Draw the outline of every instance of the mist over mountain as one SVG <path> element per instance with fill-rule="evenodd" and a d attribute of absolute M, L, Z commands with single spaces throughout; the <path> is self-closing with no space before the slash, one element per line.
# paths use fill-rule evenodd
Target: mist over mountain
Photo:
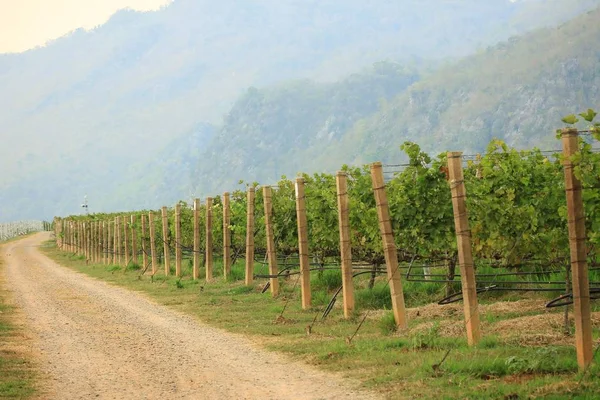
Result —
<path fill-rule="evenodd" d="M 596 22 L 600 16 L 599 8 L 556 28 L 545 28 L 488 48 L 453 64 L 422 74 L 392 63 L 379 63 L 363 74 L 357 74 L 334 85 L 305 82 L 292 82 L 260 91 L 252 90 L 238 100 L 209 147 L 197 160 L 197 166 L 192 175 L 198 192 L 209 193 L 234 186 L 238 179 L 273 183 L 282 175 L 294 175 L 298 172 L 334 171 L 344 164 L 359 164 L 377 161 L 396 163 L 407 160 L 398 147 L 406 140 L 415 141 L 427 152 L 461 151 L 482 152 L 492 138 L 500 138 L 515 147 L 553 149 L 561 148 L 553 133 L 560 125 L 562 116 L 600 104 L 600 27 Z M 220 165 L 217 171 L 210 166 Z"/>
<path fill-rule="evenodd" d="M 465 1 L 407 0 L 394 2 L 342 0 L 238 0 L 220 1 L 175 0 L 171 5 L 155 12 L 120 11 L 103 25 L 92 31 L 78 30 L 43 47 L 19 54 L 0 54 L 0 131 L 4 145 L 0 147 L 0 157 L 3 174 L 0 180 L 0 221 L 77 213 L 84 194 L 89 194 L 91 212 L 158 206 L 242 177 L 210 175 L 201 161 L 206 155 L 239 150 L 259 155 L 252 137 L 265 133 L 255 125 L 243 144 L 230 139 L 231 148 L 215 148 L 216 137 L 242 135 L 235 124 L 241 120 L 252 122 L 249 111 L 241 112 L 243 105 L 261 110 L 268 103 L 272 130 L 296 102 L 304 102 L 299 119 L 309 119 L 313 125 L 284 124 L 278 140 L 288 141 L 294 134 L 295 149 L 311 156 L 308 168 L 302 168 L 302 160 L 286 165 L 267 158 L 261 161 L 269 171 L 265 176 L 259 164 L 248 170 L 250 157 L 239 154 L 227 163 L 239 163 L 231 173 L 252 171 L 257 177 L 273 176 L 285 170 L 319 168 L 319 153 L 307 136 L 320 134 L 343 146 L 366 120 L 373 132 L 391 127 L 377 124 L 383 99 L 399 106 L 404 92 L 413 93 L 419 80 L 426 80 L 439 65 L 450 65 L 467 55 L 514 36 L 545 26 L 554 26 L 598 5 L 598 0 Z M 333 149 L 326 161 L 335 162 L 350 155 L 349 161 L 363 159 L 358 155 Z M 397 72 L 384 72 L 371 65 L 386 60 Z M 305 95 L 319 97 L 318 110 L 301 97 Z M 357 153 L 363 147 L 375 157 L 381 149 L 356 144 Z M 297 89 L 276 93 L 287 85 L 297 85 L 305 94 L 294 94 Z M 458 79 L 451 72 L 441 82 Z"/>

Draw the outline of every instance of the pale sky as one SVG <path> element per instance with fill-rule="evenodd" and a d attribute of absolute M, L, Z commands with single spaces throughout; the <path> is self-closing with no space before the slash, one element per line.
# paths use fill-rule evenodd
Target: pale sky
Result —
<path fill-rule="evenodd" d="M 75 29 L 82 27 L 88 29 L 92 28 L 103 23 L 119 9 L 128 8 L 139 10 L 153 10 L 173 0 L 0 0 L 0 53 L 9 52 L 19 52 L 45 43 L 49 40 L 57 38 Z"/>

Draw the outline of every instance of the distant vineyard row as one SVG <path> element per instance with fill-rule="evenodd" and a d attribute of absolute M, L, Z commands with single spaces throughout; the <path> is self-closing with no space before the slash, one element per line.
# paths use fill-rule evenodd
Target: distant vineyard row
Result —
<path fill-rule="evenodd" d="M 40 221 L 33 220 L 29 221 L 18 221 L 6 223 L 0 223 L 0 241 L 2 241 L 34 232 L 49 230 L 51 229 L 51 224 L 44 221 Z"/>
<path fill-rule="evenodd" d="M 486 153 L 472 157 L 465 156 L 465 182 L 474 258 L 500 265 L 516 265 L 527 260 L 565 260 L 569 254 L 563 173 L 559 153 L 537 150 L 516 150 L 499 141 L 492 141 L 488 147 Z M 410 260 L 416 257 L 424 262 L 436 265 L 443 261 L 453 262 L 457 256 L 451 196 L 447 180 L 446 153 L 433 157 L 422 152 L 415 143 L 406 143 L 402 147 L 411 160 L 402 167 L 384 167 L 388 179 L 386 186 L 395 241 L 402 259 Z M 368 165 L 360 168 L 344 166 L 341 170 L 347 173 L 353 259 L 372 264 L 383 264 L 382 246 Z M 310 255 L 318 259 L 339 254 L 339 239 L 335 176 L 331 174 L 304 175 Z M 294 181 L 283 177 L 273 188 L 273 226 L 277 252 L 281 255 L 295 254 L 298 250 Z M 598 170 L 600 157 L 588 144 L 582 142 L 579 172 L 587 189 L 584 193 L 587 232 L 589 236 L 589 254 L 592 260 L 597 260 L 600 219 L 600 175 Z M 247 198 L 245 190 L 231 192 L 231 243 L 235 253 L 245 246 Z M 256 189 L 254 240 L 257 252 L 266 252 L 264 220 L 262 191 Z M 69 216 L 64 221 L 104 221 L 112 223 L 117 216 L 137 216 L 138 239 L 142 237 L 139 215 L 148 215 L 148 210 L 134 212 Z M 182 200 L 181 205 L 182 246 L 193 247 L 193 207 Z M 222 238 L 223 224 L 222 196 L 212 197 L 213 236 Z M 175 238 L 175 212 L 173 207 L 168 209 L 169 226 L 168 241 Z M 206 206 L 203 201 L 200 207 L 201 226 L 205 226 Z M 217 255 L 222 252 L 222 240 L 214 240 L 214 250 Z M 200 229 L 201 243 L 205 244 L 205 229 Z M 160 224 L 160 210 L 155 210 L 156 221 Z M 163 231 L 156 229 L 156 238 L 160 240 Z M 246 186 L 260 188 L 257 183 Z"/>

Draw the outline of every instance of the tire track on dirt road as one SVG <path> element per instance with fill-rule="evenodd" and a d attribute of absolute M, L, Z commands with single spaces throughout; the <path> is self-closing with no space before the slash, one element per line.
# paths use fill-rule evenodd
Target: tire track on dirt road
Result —
<path fill-rule="evenodd" d="M 4 245 L 0 254 L 5 260 L 4 274 L 18 306 L 22 309 L 39 351 L 41 372 L 47 377 L 49 397 L 60 399 L 330 399 L 375 399 L 377 395 L 357 389 L 356 384 L 298 362 L 288 360 L 285 356 L 261 350 L 245 338 L 209 326 L 157 304 L 140 294 L 107 284 L 61 266 L 39 252 L 38 246 L 50 237 L 48 233 L 41 233 Z"/>

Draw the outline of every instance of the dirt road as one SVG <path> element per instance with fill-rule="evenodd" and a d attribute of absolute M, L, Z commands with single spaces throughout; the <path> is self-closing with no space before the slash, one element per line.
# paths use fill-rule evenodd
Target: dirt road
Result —
<path fill-rule="evenodd" d="M 375 396 L 356 390 L 352 383 L 297 362 L 290 361 L 283 356 L 261 350 L 242 337 L 204 325 L 196 320 L 154 303 L 142 295 L 106 284 L 58 265 L 39 252 L 37 246 L 49 237 L 48 233 L 41 233 L 3 246 L 0 254 L 5 260 L 4 272 L 9 289 L 26 317 L 26 324 L 35 339 L 34 353 L 38 353 L 42 376 L 47 376 L 47 393 L 44 398 L 67 399 L 289 399 L 367 399 Z"/>

